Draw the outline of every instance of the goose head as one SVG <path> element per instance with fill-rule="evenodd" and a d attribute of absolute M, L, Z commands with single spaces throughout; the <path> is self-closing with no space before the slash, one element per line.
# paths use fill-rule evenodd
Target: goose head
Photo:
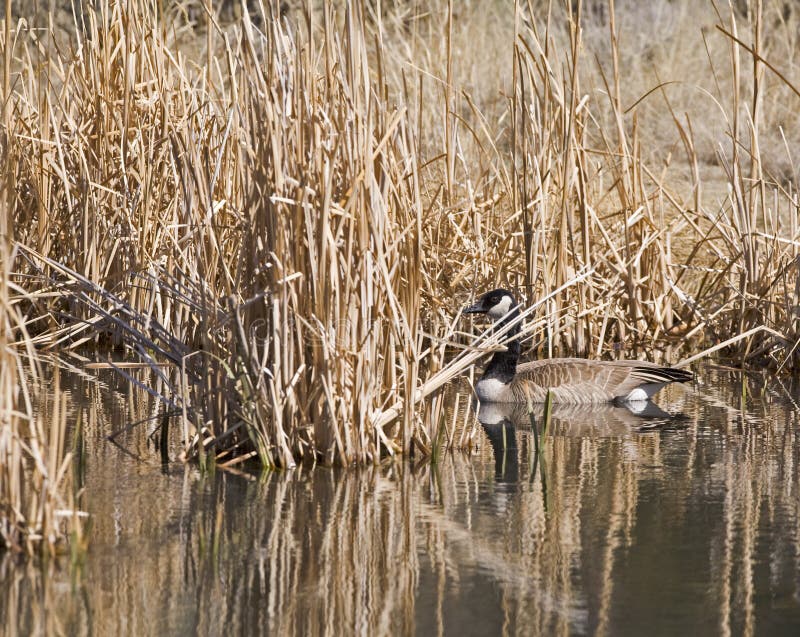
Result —
<path fill-rule="evenodd" d="M 511 292 L 505 289 L 499 288 L 485 293 L 479 297 L 476 303 L 467 307 L 463 311 L 464 314 L 486 314 L 492 319 L 496 321 L 504 317 L 516 306 L 516 302 Z"/>

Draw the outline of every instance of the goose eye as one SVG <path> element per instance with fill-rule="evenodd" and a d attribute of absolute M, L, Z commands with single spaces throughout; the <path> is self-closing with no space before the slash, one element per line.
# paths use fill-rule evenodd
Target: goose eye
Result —
<path fill-rule="evenodd" d="M 500 301 L 500 297 L 496 296 L 494 296 L 490 298 L 489 303 L 492 305 L 498 304 Z"/>

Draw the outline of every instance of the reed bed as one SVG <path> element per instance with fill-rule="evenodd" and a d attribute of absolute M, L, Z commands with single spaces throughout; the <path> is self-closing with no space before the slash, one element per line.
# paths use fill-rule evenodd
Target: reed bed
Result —
<path fill-rule="evenodd" d="M 777 104 L 798 99 L 790 72 L 774 61 L 790 44 L 767 42 L 765 29 L 789 33 L 795 18 L 776 11 L 777 3 L 752 2 L 746 11 L 709 7 L 699 65 L 707 70 L 696 88 L 714 106 L 713 125 L 698 126 L 657 68 L 648 79 L 626 48 L 636 7 L 612 2 L 496 4 L 491 14 L 471 3 L 320 3 L 297 7 L 257 1 L 231 13 L 209 4 L 188 13 L 180 3 L 99 1 L 76 12 L 69 36 L 5 21 L 5 171 L 7 233 L 19 248 L 15 274 L 33 340 L 39 348 L 121 348 L 156 374 L 149 391 L 163 404 L 158 419 L 181 432 L 187 457 L 231 466 L 252 458 L 269 468 L 311 459 L 329 464 L 376 462 L 385 454 L 432 453 L 447 436 L 437 392 L 481 358 L 478 348 L 459 353 L 454 345 L 499 346 L 498 334 L 470 342 L 457 321 L 458 307 L 476 290 L 502 283 L 541 303 L 527 331 L 537 355 L 574 354 L 594 357 L 692 355 L 711 348 L 741 365 L 794 370 L 797 357 L 797 188 L 793 163 L 767 157 L 767 139 L 794 139 Z M 696 18 L 692 3 L 674 3 L 678 23 Z M 723 194 L 710 198 L 709 182 Z"/>
<path fill-rule="evenodd" d="M 51 386 L 46 387 L 49 396 L 46 401 L 39 394 L 45 387 L 37 354 L 26 334 L 25 322 L 16 305 L 11 302 L 9 285 L 11 257 L 7 245 L 0 243 L 0 315 L 2 322 L 0 329 L 0 449 L 0 549 L 36 554 L 54 555 L 65 550 L 67 538 L 72 538 L 74 548 L 81 545 L 81 513 L 76 510 L 70 465 L 72 454 L 66 449 L 67 435 L 66 396 L 60 391 L 60 374 L 56 367 Z"/>

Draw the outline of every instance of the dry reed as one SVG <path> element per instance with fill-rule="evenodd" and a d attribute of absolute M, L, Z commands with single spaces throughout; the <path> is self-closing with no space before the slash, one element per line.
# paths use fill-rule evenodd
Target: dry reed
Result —
<path fill-rule="evenodd" d="M 75 546 L 80 546 L 80 513 L 75 510 L 70 468 L 71 454 L 65 448 L 67 430 L 66 397 L 60 390 L 60 375 L 57 367 L 54 373 L 52 386 L 46 389 L 51 396 L 47 401 L 38 395 L 44 388 L 36 352 L 27 336 L 25 322 L 16 305 L 11 301 L 9 280 L 12 257 L 6 245 L 0 241 L 0 321 L 0 450 L 0 548 L 29 553 L 46 553 L 52 555 L 64 549 L 66 539 L 71 536 Z"/>
<path fill-rule="evenodd" d="M 469 47 L 480 11 L 470 5 L 355 2 L 336 11 L 331 2 L 284 15 L 270 2 L 225 24 L 209 4 L 198 24 L 185 23 L 177 6 L 138 0 L 85 7 L 66 47 L 6 23 L 6 151 L 4 182 L 13 200 L 6 206 L 20 254 L 15 267 L 38 346 L 122 345 L 157 374 L 156 393 L 185 439 L 186 456 L 228 465 L 255 457 L 264 466 L 291 466 L 304 458 L 330 463 L 375 462 L 384 454 L 434 451 L 448 436 L 435 391 L 481 356 L 477 350 L 456 357 L 449 345 L 463 340 L 456 328 L 457 305 L 476 289 L 502 282 L 540 300 L 545 339 L 532 344 L 539 353 L 614 357 L 627 350 L 659 356 L 664 345 L 687 355 L 726 342 L 718 351 L 745 365 L 795 369 L 798 335 L 796 313 L 798 246 L 795 177 L 772 177 L 763 161 L 767 91 L 797 92 L 763 46 L 764 20 L 775 20 L 770 3 L 755 2 L 747 15 L 719 10 L 705 63 L 717 86 L 707 91 L 725 123 L 715 151 L 725 195 L 713 203 L 701 194 L 706 165 L 694 123 L 681 116 L 667 82 L 644 85 L 634 100 L 627 91 L 629 19 L 618 22 L 614 3 L 521 3 L 487 22 L 485 30 L 509 41 L 507 63 L 487 67 L 499 79 L 481 88 L 488 62 L 461 68 L 482 55 Z M 664 157 L 654 156 L 647 133 L 670 134 Z M 655 102 L 664 114 L 657 128 L 646 124 Z M 601 42 L 608 55 L 588 57 L 586 39 L 596 49 Z"/>

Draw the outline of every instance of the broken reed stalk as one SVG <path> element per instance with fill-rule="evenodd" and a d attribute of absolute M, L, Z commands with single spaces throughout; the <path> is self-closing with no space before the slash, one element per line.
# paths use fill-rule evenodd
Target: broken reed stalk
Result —
<path fill-rule="evenodd" d="M 519 313 L 511 320 L 506 322 L 500 329 L 489 327 L 473 341 L 471 345 L 451 360 L 442 370 L 431 376 L 413 396 L 411 405 L 421 402 L 448 383 L 452 381 L 490 352 L 505 345 L 508 340 L 507 334 L 515 327 L 519 327 L 519 331 L 512 338 L 517 339 L 524 339 L 540 326 L 533 323 L 524 324 L 522 323 L 541 307 L 556 298 L 569 288 L 585 281 L 593 273 L 586 270 Z M 379 413 L 373 426 L 382 427 L 394 420 L 407 405 L 401 402 Z"/>

